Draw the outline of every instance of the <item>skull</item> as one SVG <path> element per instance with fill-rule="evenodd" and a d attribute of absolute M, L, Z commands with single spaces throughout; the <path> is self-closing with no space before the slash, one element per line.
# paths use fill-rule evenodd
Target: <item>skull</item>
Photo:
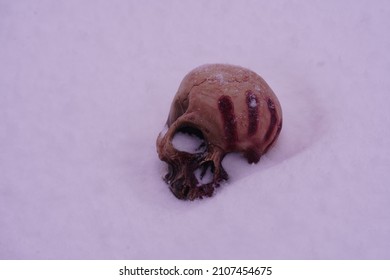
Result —
<path fill-rule="evenodd" d="M 212 64 L 201 66 L 193 70 L 184 77 L 173 100 L 165 128 L 159 135 L 157 139 L 157 151 L 160 159 L 168 164 L 168 172 L 165 177 L 165 181 L 169 184 L 171 190 L 177 198 L 193 200 L 205 196 L 212 196 L 215 188 L 219 186 L 221 182 L 228 179 L 228 175 L 222 166 L 221 162 L 226 154 L 233 152 L 241 153 L 249 163 L 257 163 L 262 155 L 267 152 L 277 139 L 282 127 L 282 113 L 279 101 L 267 83 L 258 75 L 250 70 L 237 66 L 222 64 Z M 174 137 L 177 132 L 189 133 L 203 139 L 203 149 L 198 149 L 194 154 L 176 149 L 172 143 Z M 208 169 L 212 171 L 212 180 L 203 185 L 194 173 L 199 172 L 202 179 Z"/>

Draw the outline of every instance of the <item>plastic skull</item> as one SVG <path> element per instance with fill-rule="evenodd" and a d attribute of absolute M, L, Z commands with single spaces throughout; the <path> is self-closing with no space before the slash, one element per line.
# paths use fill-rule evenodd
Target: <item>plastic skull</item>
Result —
<path fill-rule="evenodd" d="M 226 154 L 232 152 L 241 153 L 249 163 L 257 163 L 262 155 L 274 144 L 282 128 L 282 113 L 279 101 L 271 89 L 263 79 L 253 71 L 237 66 L 222 64 L 211 64 L 201 66 L 193 70 L 185 76 L 172 103 L 165 129 L 159 135 L 157 139 L 157 151 L 160 159 L 168 164 L 168 172 L 164 178 L 174 195 L 178 198 L 191 200 L 205 196 L 212 196 L 214 190 L 223 180 L 227 180 L 228 176 L 221 163 Z M 171 142 L 178 131 L 195 135 L 203 140 L 203 148 L 193 153 L 177 150 Z M 201 179 L 207 169 L 212 171 L 212 181 L 203 184 L 195 174 L 197 171 Z"/>

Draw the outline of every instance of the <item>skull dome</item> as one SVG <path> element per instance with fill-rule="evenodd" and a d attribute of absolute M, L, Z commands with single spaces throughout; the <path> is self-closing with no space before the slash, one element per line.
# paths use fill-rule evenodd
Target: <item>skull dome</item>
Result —
<path fill-rule="evenodd" d="M 262 155 L 270 149 L 277 139 L 282 127 L 282 112 L 280 104 L 276 96 L 269 86 L 259 75 L 252 71 L 238 66 L 223 64 L 208 64 L 196 68 L 187 74 L 182 81 L 172 103 L 166 124 L 166 128 L 160 133 L 157 139 L 157 151 L 160 159 L 168 164 L 168 172 L 164 179 L 169 184 L 170 189 L 177 198 L 193 200 L 205 196 L 212 196 L 214 190 L 222 181 L 227 180 L 228 176 L 221 163 L 225 155 L 232 152 L 241 153 L 249 163 L 257 163 Z M 176 149 L 172 143 L 173 137 L 179 132 L 195 135 L 203 140 L 204 148 L 192 153 Z M 212 181 L 203 184 L 194 173 L 199 172 L 201 179 L 205 174 L 207 169 L 212 171 Z"/>

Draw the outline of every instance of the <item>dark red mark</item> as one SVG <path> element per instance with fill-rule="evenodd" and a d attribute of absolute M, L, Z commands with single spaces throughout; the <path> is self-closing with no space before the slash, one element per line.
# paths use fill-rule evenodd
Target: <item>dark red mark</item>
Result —
<path fill-rule="evenodd" d="M 234 112 L 234 109 L 232 101 L 230 97 L 224 95 L 219 98 L 218 103 L 218 107 L 223 119 L 225 136 L 228 143 L 229 148 L 233 147 L 237 141 L 238 137 L 237 135 L 236 120 Z"/>
<path fill-rule="evenodd" d="M 272 100 L 269 98 L 267 101 L 268 109 L 270 113 L 270 124 L 267 131 L 265 136 L 264 141 L 268 141 L 272 134 L 277 121 L 277 115 L 276 111 L 275 106 Z"/>
<path fill-rule="evenodd" d="M 282 127 L 282 120 L 280 120 L 280 122 L 278 126 L 277 131 L 274 138 L 273 139 L 269 144 L 264 151 L 264 153 L 268 151 L 270 147 L 272 147 L 274 143 L 278 137 L 281 131 Z"/>
<path fill-rule="evenodd" d="M 258 128 L 258 112 L 259 104 L 257 96 L 251 91 L 247 91 L 246 94 L 246 101 L 248 109 L 248 136 L 251 136 L 255 134 Z"/>
<path fill-rule="evenodd" d="M 244 156 L 250 164 L 253 163 L 257 163 L 260 159 L 261 155 L 258 153 L 256 149 L 249 148 L 244 152 Z"/>

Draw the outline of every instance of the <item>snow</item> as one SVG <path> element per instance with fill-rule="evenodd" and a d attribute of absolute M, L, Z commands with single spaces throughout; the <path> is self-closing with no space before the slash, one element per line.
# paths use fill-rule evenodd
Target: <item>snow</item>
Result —
<path fill-rule="evenodd" d="M 175 149 L 181 151 L 187 152 L 192 154 L 197 153 L 199 153 L 205 151 L 205 149 L 204 140 L 194 135 L 180 132 L 177 132 L 174 136 L 172 140 L 172 144 Z"/>
<path fill-rule="evenodd" d="M 257 104 L 257 102 L 255 98 L 251 98 L 249 103 L 249 107 L 254 108 L 256 108 Z"/>
<path fill-rule="evenodd" d="M 29 1 L 0 1 L 0 259 L 386 259 L 390 258 L 390 132 L 389 94 L 390 86 L 390 37 L 388 32 L 390 8 L 388 1 L 349 0 L 343 1 L 253 1 L 205 1 L 93 1 L 89 0 Z M 219 188 L 214 197 L 192 202 L 179 201 L 171 193 L 162 179 L 166 167 L 157 157 L 155 141 L 166 120 L 171 102 L 181 80 L 189 70 L 206 63 L 229 63 L 249 68 L 260 74 L 277 94 L 283 109 L 284 125 L 277 145 L 255 165 L 249 165 L 237 154 L 228 155 L 222 162 L 231 179 Z"/>
<path fill-rule="evenodd" d="M 220 74 L 216 74 L 215 77 L 219 82 L 220 84 L 224 84 L 225 83 L 224 76 L 222 73 L 218 73 Z"/>

